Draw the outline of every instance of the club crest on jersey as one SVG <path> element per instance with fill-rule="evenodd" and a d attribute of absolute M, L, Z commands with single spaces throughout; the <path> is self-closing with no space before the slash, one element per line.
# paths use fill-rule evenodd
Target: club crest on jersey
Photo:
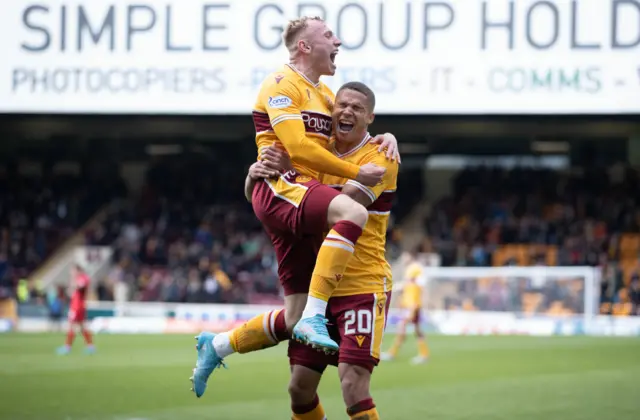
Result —
<path fill-rule="evenodd" d="M 325 100 L 328 108 L 332 111 L 334 107 L 334 105 L 333 101 L 329 95 L 325 95 Z"/>
<path fill-rule="evenodd" d="M 289 97 L 281 95 L 282 96 L 270 97 L 269 96 L 268 105 L 269 107 L 278 109 L 285 108 L 292 105 L 292 101 Z"/>

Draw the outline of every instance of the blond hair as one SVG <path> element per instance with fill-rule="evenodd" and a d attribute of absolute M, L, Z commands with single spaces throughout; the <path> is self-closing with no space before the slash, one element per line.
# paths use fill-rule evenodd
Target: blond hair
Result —
<path fill-rule="evenodd" d="M 305 16 L 297 19 L 291 20 L 288 23 L 283 33 L 283 40 L 286 47 L 290 52 L 295 52 L 297 45 L 300 35 L 308 26 L 308 21 L 320 21 L 324 22 L 324 19 L 318 16 Z"/>

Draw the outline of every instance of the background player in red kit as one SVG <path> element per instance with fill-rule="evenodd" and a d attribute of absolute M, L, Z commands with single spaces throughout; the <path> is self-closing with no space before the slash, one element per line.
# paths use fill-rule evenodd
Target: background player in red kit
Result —
<path fill-rule="evenodd" d="M 70 304 L 68 316 L 69 328 L 65 345 L 58 349 L 58 354 L 68 354 L 75 338 L 75 328 L 79 327 L 87 346 L 86 353 L 93 353 L 95 350 L 92 340 L 92 335 L 86 327 L 84 322 L 86 318 L 86 296 L 90 282 L 90 278 L 82 268 L 78 265 L 74 265 L 72 269 L 72 285 L 73 291 Z"/>

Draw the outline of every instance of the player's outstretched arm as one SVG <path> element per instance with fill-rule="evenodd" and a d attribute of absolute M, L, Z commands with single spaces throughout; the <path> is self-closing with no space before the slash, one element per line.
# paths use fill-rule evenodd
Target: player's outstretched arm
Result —
<path fill-rule="evenodd" d="M 277 125 L 274 130 L 279 139 L 294 163 L 300 164 L 320 173 L 351 179 L 367 186 L 374 186 L 379 183 L 386 171 L 384 168 L 374 164 L 359 166 L 342 160 L 315 142 L 307 138 L 305 134 L 305 128 L 302 121 L 288 120 Z"/>

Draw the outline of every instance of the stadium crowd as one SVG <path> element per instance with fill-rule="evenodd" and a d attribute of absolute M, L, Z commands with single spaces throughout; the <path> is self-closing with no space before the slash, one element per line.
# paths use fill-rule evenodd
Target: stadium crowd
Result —
<path fill-rule="evenodd" d="M 590 168 L 580 173 L 566 174 L 555 171 L 532 169 L 468 168 L 460 172 L 453 182 L 452 194 L 435 203 L 425 222 L 428 236 L 423 245 L 423 251 L 438 252 L 444 266 L 541 265 L 602 267 L 601 303 L 606 304 L 604 311 L 615 312 L 614 304 L 626 304 L 625 312 L 640 312 L 640 188 L 638 172 L 632 169 L 618 166 L 607 170 Z M 581 310 L 584 303 L 573 297 L 570 306 L 573 310 Z M 573 291 L 570 296 L 578 297 L 582 291 Z M 496 292 L 491 294 L 498 295 L 499 286 L 492 285 Z M 507 300 L 493 299 L 505 304 Z M 548 295 L 559 293 L 550 290 Z"/>
<path fill-rule="evenodd" d="M 239 303 L 271 301 L 278 298 L 277 268 L 273 251 L 249 204 L 242 201 L 243 171 L 226 171 L 227 166 L 217 166 L 215 175 L 211 174 L 210 163 L 199 159 L 185 160 L 157 160 L 149 167 L 144 185 L 137 199 L 114 202 L 108 212 L 107 216 L 86 231 L 87 245 L 113 245 L 115 268 L 101 281 L 98 293 L 100 300 L 114 299 L 114 290 L 119 286 L 125 291 L 127 300 L 210 303 L 215 302 Z"/>
<path fill-rule="evenodd" d="M 114 299 L 115 290 L 119 287 L 129 300 L 210 303 L 214 302 L 268 304 L 282 301 L 281 290 L 277 275 L 277 264 L 273 249 L 250 205 L 242 195 L 245 171 L 239 170 L 237 165 L 217 165 L 215 174 L 211 173 L 211 162 L 196 160 L 159 160 L 150 166 L 143 188 L 137 200 L 115 202 L 105 218 L 86 231 L 87 245 L 113 245 L 115 252 L 115 267 L 100 283 L 98 294 L 101 300 Z"/>
<path fill-rule="evenodd" d="M 114 268 L 103 278 L 97 279 L 99 300 L 112 300 L 119 289 L 131 301 L 271 303 L 281 300 L 274 252 L 250 206 L 238 193 L 243 188 L 244 174 L 236 165 L 217 163 L 212 173 L 212 163 L 200 157 L 181 159 L 157 158 L 149 166 L 141 191 L 132 199 L 119 176 L 109 171 L 90 173 L 82 169 L 77 174 L 47 173 L 29 177 L 7 170 L 0 174 L 0 293 L 5 293 L 46 258 L 60 242 L 71 235 L 99 209 L 111 202 L 105 217 L 94 222 L 84 230 L 87 245 L 114 246 Z M 566 175 L 547 170 L 467 168 L 454 179 L 451 195 L 434 203 L 425 221 L 427 234 L 421 251 L 439 254 L 444 266 L 538 265 L 589 265 L 603 267 L 601 301 L 606 304 L 628 303 L 635 314 L 640 310 L 640 236 L 637 244 L 623 240 L 625 235 L 640 233 L 640 196 L 637 171 L 615 168 L 607 172 L 595 170 L 575 175 Z M 500 288 L 491 284 L 487 289 L 488 302 L 505 308 L 521 303 L 522 297 L 498 299 Z M 396 214 L 404 216 L 419 197 L 399 194 L 400 200 L 407 198 Z M 397 255 L 397 232 L 392 225 L 389 237 L 391 255 Z M 584 303 L 576 297 L 569 306 L 578 312 Z M 477 295 L 479 286 L 461 285 L 460 296 L 467 288 Z"/>
<path fill-rule="evenodd" d="M 126 194 L 126 188 L 121 178 L 107 167 L 101 167 L 97 170 L 89 165 L 77 165 L 70 167 L 51 165 L 41 165 L 23 166 L 9 163 L 0 166 L 0 295 L 7 295 L 15 287 L 19 280 L 24 278 L 35 269 L 66 239 L 73 235 L 95 212 L 112 199 Z M 32 290 L 32 294 L 37 294 L 38 290 Z"/>

